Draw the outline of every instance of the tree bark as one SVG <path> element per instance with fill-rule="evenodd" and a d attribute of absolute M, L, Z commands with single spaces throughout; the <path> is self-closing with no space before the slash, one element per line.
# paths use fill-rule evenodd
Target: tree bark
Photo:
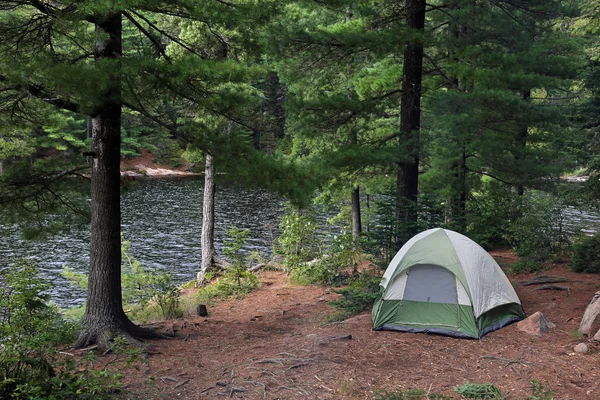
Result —
<path fill-rule="evenodd" d="M 95 344 L 106 347 L 111 339 L 118 335 L 124 335 L 130 339 L 146 336 L 144 331 L 134 325 L 124 313 L 122 305 L 121 276 L 120 198 L 120 173 L 119 166 L 120 156 L 121 98 L 120 75 L 117 68 L 110 78 L 108 88 L 99 94 L 102 100 L 91 116 L 93 158 L 91 176 L 91 230 L 89 279 L 86 308 L 82 321 L 82 330 L 75 346 L 80 348 Z M 97 41 L 95 58 L 97 63 L 107 59 L 117 60 L 122 53 L 121 38 L 122 30 L 121 13 L 116 13 L 107 16 L 96 24 Z"/>
<path fill-rule="evenodd" d="M 205 178 L 204 187 L 203 210 L 203 217 L 201 237 L 202 259 L 201 268 L 197 275 L 196 285 L 199 287 L 203 284 L 205 275 L 208 269 L 214 264 L 216 254 L 214 246 L 214 231 L 215 217 L 214 213 L 215 201 L 215 188 L 214 173 L 213 156 L 207 152 L 205 162 Z"/>
<path fill-rule="evenodd" d="M 355 242 L 359 240 L 362 229 L 361 220 L 360 197 L 360 189 L 357 185 L 352 192 L 352 237 Z"/>
<path fill-rule="evenodd" d="M 419 142 L 420 121 L 421 105 L 420 107 L 423 57 L 423 40 L 416 40 L 407 44 L 404 55 L 402 93 L 401 100 L 399 145 L 400 159 L 397 165 L 396 221 L 397 227 L 396 248 L 398 249 L 411 237 L 415 234 L 418 228 L 417 223 L 417 212 L 416 207 L 418 192 Z M 406 21 L 408 28 L 422 33 L 424 29 L 426 0 L 406 0 Z"/>
<path fill-rule="evenodd" d="M 528 135 L 528 127 L 526 124 L 522 126 L 517 135 L 516 142 L 516 149 L 515 153 L 516 169 L 518 171 L 524 170 L 518 165 L 522 161 L 525 155 Z M 519 196 L 523 196 L 524 192 L 524 184 L 521 180 L 513 189 Z M 531 94 L 531 90 L 525 90 L 521 92 L 521 98 L 526 102 L 530 101 Z M 521 176 L 517 176 L 516 179 L 517 181 L 521 179 Z"/>

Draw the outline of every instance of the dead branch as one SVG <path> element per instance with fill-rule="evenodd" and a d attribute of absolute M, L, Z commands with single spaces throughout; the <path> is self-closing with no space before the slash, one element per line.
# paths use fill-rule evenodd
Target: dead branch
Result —
<path fill-rule="evenodd" d="M 573 282 L 570 280 L 562 277 L 550 276 L 539 276 L 535 278 L 530 280 L 528 280 L 519 282 L 520 285 L 524 286 L 537 285 L 548 284 L 568 282 Z"/>
<path fill-rule="evenodd" d="M 176 389 L 190 382 L 190 379 L 186 379 L 188 380 L 183 381 L 180 383 L 179 383 L 172 388 L 175 389 Z"/>
<path fill-rule="evenodd" d="M 521 364 L 525 366 L 530 367 L 523 359 L 523 356 L 521 355 L 518 360 L 514 360 L 506 358 L 494 356 L 487 356 L 483 355 L 485 356 L 480 356 L 480 359 L 489 359 L 493 360 L 504 361 L 505 363 L 504 368 L 505 368 L 512 364 Z"/>
<path fill-rule="evenodd" d="M 545 284 L 536 288 L 535 290 L 562 290 L 567 291 L 567 296 L 570 296 L 570 287 L 566 286 L 550 284 Z"/>

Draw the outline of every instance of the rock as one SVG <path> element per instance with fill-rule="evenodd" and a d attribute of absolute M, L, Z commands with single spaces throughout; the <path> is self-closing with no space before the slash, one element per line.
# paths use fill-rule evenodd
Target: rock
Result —
<path fill-rule="evenodd" d="M 587 344 L 585 343 L 580 343 L 574 347 L 574 351 L 577 353 L 584 354 L 589 352 L 589 348 Z"/>
<path fill-rule="evenodd" d="M 530 334 L 540 336 L 544 333 L 551 329 L 555 328 L 556 325 L 547 319 L 542 313 L 538 311 L 522 321 L 518 322 L 517 327 L 518 329 Z"/>

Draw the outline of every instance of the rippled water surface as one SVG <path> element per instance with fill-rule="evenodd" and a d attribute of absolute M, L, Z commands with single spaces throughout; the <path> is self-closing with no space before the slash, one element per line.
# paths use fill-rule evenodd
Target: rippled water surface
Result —
<path fill-rule="evenodd" d="M 130 253 L 149 269 L 163 269 L 172 271 L 177 282 L 185 282 L 194 279 L 201 260 L 200 238 L 202 219 L 202 200 L 203 180 L 187 179 L 168 180 L 137 181 L 122 194 L 122 231 L 125 239 L 131 242 Z M 89 227 L 83 227 L 68 234 L 54 237 L 43 241 L 28 241 L 20 238 L 18 228 L 13 226 L 0 226 L 0 257 L 4 260 L 14 257 L 24 257 L 33 260 L 38 266 L 45 277 L 53 282 L 53 299 L 63 306 L 82 304 L 85 295 L 83 291 L 70 287 L 61 275 L 64 264 L 79 272 L 86 272 L 89 264 Z M 216 197 L 216 210 L 215 245 L 218 251 L 221 249 L 226 230 L 233 226 L 243 229 L 250 229 L 249 240 L 244 248 L 246 252 L 255 250 L 270 256 L 272 239 L 276 235 L 283 204 L 283 199 L 263 191 L 249 190 L 228 186 L 217 186 Z"/>
<path fill-rule="evenodd" d="M 177 283 L 193 280 L 201 261 L 200 237 L 202 218 L 202 201 L 203 181 L 198 179 L 165 179 L 136 182 L 122 192 L 122 231 L 125 239 L 131 242 L 130 253 L 149 269 L 161 269 L 172 271 Z M 85 295 L 83 291 L 72 287 L 60 274 L 65 264 L 78 272 L 86 272 L 89 264 L 89 226 L 82 227 L 67 234 L 40 241 L 32 241 L 21 239 L 18 228 L 0 224 L 0 265 L 14 257 L 29 258 L 37 264 L 45 278 L 52 281 L 52 298 L 62 306 L 73 306 L 83 303 Z M 215 243 L 217 251 L 221 250 L 226 230 L 233 226 L 250 230 L 249 239 L 243 251 L 258 251 L 265 256 L 270 255 L 283 207 L 283 199 L 264 191 L 246 190 L 238 187 L 217 185 Z M 600 231 L 600 213 L 596 210 L 586 212 L 567 207 L 564 211 L 564 226 L 568 231 L 589 233 Z M 320 218 L 323 226 L 327 214 L 321 213 Z M 326 232 L 321 232 L 327 242 Z"/>

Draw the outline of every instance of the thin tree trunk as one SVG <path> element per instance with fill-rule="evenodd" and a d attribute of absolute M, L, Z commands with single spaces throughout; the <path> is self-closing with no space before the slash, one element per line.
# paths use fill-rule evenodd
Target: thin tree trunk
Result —
<path fill-rule="evenodd" d="M 352 236 L 354 241 L 358 241 L 360 239 L 360 235 L 362 230 L 361 219 L 360 196 L 360 189 L 357 185 L 352 192 Z"/>
<path fill-rule="evenodd" d="M 215 188 L 214 173 L 213 156 L 207 152 L 205 162 L 205 178 L 204 187 L 203 210 L 203 217 L 201 237 L 202 259 L 201 268 L 197 275 L 197 286 L 202 286 L 205 275 L 209 268 L 214 264 L 216 252 L 214 246 L 214 232 L 215 216 L 214 211 L 215 203 Z"/>
<path fill-rule="evenodd" d="M 75 347 L 85 347 L 95 343 L 105 348 L 111 339 L 118 335 L 124 335 L 133 340 L 133 336 L 144 337 L 147 333 L 135 326 L 124 313 L 122 305 L 121 276 L 120 198 L 120 173 L 119 168 L 120 146 L 121 109 L 120 98 L 121 94 L 119 69 L 110 77 L 110 85 L 101 95 L 105 102 L 98 105 L 91 117 L 93 156 L 91 178 L 91 231 L 89 279 L 86 308 L 82 321 L 82 330 Z M 97 39 L 96 46 L 96 62 L 106 59 L 117 60 L 122 51 L 121 42 L 122 25 L 120 12 L 104 17 L 96 26 Z"/>
<path fill-rule="evenodd" d="M 528 135 L 528 127 L 526 124 L 522 126 L 517 135 L 515 156 L 515 160 L 517 164 L 517 170 L 522 170 L 518 164 L 523 161 L 525 155 Z M 523 196 L 524 192 L 524 184 L 521 180 L 512 190 L 520 196 Z M 525 90 L 521 92 L 521 98 L 526 102 L 530 101 L 531 94 L 531 90 Z M 517 180 L 521 179 L 520 175 Z"/>
<path fill-rule="evenodd" d="M 406 241 L 416 233 L 417 228 L 417 216 L 416 207 L 418 192 L 419 142 L 420 118 L 421 108 L 420 104 L 422 75 L 423 51 L 423 44 L 421 39 L 408 44 L 404 54 L 402 94 L 401 99 L 399 152 L 400 150 L 400 160 L 397 164 L 396 222 L 397 226 L 396 249 L 400 248 Z M 422 0 L 406 0 L 406 21 L 408 28 L 421 32 L 424 31 L 426 1 Z"/>
<path fill-rule="evenodd" d="M 3 173 L 3 161 L 4 160 L 0 159 L 0 177 Z"/>

